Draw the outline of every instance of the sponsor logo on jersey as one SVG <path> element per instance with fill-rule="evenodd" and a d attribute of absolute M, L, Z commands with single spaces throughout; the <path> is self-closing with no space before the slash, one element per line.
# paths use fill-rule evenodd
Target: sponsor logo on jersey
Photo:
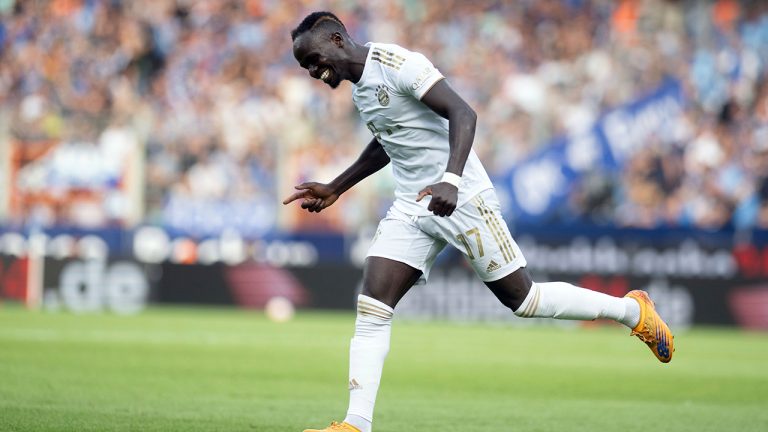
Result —
<path fill-rule="evenodd" d="M 379 85 L 376 89 L 376 95 L 380 105 L 385 106 L 385 107 L 389 105 L 390 101 L 390 97 L 387 90 L 387 87 L 383 85 Z"/>

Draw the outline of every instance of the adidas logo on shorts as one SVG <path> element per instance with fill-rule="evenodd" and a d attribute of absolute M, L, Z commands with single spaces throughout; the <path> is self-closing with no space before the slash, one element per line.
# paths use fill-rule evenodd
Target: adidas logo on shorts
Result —
<path fill-rule="evenodd" d="M 495 271 L 501 268 L 501 267 L 498 263 L 493 260 L 491 260 L 486 269 L 486 272 L 490 273 L 491 272 Z"/>

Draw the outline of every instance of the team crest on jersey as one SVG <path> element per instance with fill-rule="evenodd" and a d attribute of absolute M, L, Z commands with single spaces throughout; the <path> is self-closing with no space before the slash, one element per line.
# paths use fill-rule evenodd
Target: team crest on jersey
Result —
<path fill-rule="evenodd" d="M 383 85 L 379 85 L 376 89 L 376 95 L 380 105 L 385 106 L 385 107 L 389 105 L 390 101 L 390 97 L 389 96 L 387 87 Z"/>

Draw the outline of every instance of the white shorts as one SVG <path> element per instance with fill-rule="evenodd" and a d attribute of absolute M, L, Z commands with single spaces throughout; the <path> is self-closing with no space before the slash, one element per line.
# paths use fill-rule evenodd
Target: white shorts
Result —
<path fill-rule="evenodd" d="M 423 272 L 422 280 L 425 281 L 438 254 L 448 243 L 454 246 L 468 258 L 478 276 L 485 282 L 495 281 L 527 265 L 525 258 L 510 233 L 501 215 L 499 202 L 493 189 L 488 189 L 478 194 L 465 204 L 456 209 L 450 217 L 408 215 L 392 207 L 379 225 L 367 255 L 382 257 L 405 263 Z"/>

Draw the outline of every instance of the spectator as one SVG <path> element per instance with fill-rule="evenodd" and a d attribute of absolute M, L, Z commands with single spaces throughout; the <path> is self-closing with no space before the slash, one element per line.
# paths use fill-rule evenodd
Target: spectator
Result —
<path fill-rule="evenodd" d="M 768 126 L 768 99 L 765 82 L 768 59 L 768 3 L 728 0 L 703 2 L 645 1 L 429 1 L 353 2 L 330 0 L 311 5 L 307 1 L 226 0 L 43 0 L 5 3 L 0 31 L 0 103 L 12 120 L 10 134 L 17 144 L 52 143 L 49 152 L 75 144 L 70 125 L 86 122 L 92 133 L 84 141 L 100 150 L 108 167 L 122 175 L 114 184 L 93 179 L 60 197 L 89 190 L 87 212 L 65 210 L 76 203 L 60 199 L 47 211 L 34 201 L 14 212 L 20 222 L 34 213 L 43 224 L 80 223 L 66 215 L 87 214 L 88 224 L 133 224 L 139 219 L 206 232 L 206 224 L 183 224 L 182 210 L 200 206 L 225 221 L 233 205 L 269 213 L 291 184 L 307 178 L 328 179 L 348 165 L 369 138 L 369 132 L 357 122 L 347 90 L 329 93 L 324 85 L 306 80 L 292 58 L 289 31 L 309 9 L 331 9 L 341 16 L 356 38 L 397 43 L 427 53 L 479 113 L 476 148 L 493 175 L 505 172 L 559 134 L 583 132 L 606 110 L 630 101 L 672 76 L 684 84 L 688 106 L 675 138 L 659 137 L 630 158 L 623 176 L 599 172 L 574 191 L 569 218 L 629 226 L 768 227 L 764 156 L 765 131 Z M 386 174 L 352 191 L 340 205 L 309 221 L 293 209 L 281 209 L 284 217 L 260 224 L 254 236 L 274 228 L 352 230 L 376 220 L 389 199 L 391 182 Z M 143 174 L 143 188 L 125 187 L 130 172 Z M 122 217 L 136 200 L 142 201 L 137 217 Z M 32 158 L 17 168 L 32 172 Z M 113 198 L 93 201 L 102 193 Z"/>

